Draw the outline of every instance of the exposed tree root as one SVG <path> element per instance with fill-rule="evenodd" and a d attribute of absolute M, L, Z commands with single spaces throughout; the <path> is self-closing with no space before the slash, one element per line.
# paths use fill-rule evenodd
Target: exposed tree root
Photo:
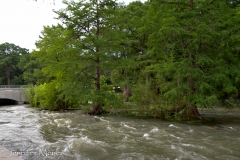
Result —
<path fill-rule="evenodd" d="M 199 112 L 196 106 L 197 105 L 190 105 L 190 103 L 187 103 L 186 105 L 188 112 L 189 116 L 202 120 L 203 120 L 203 118 Z"/>
<path fill-rule="evenodd" d="M 100 115 L 102 112 L 102 105 L 98 104 L 89 112 L 87 113 L 90 115 Z"/>

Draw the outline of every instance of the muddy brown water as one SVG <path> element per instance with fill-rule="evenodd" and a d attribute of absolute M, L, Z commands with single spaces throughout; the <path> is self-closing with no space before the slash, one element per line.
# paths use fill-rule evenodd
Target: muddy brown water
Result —
<path fill-rule="evenodd" d="M 14 155 L 20 155 L 25 160 L 53 160 L 57 159 L 62 160 L 215 160 L 240 160 L 240 111 L 204 112 L 205 116 L 210 117 L 214 117 L 215 122 L 211 124 L 198 124 L 184 123 L 154 119 L 146 119 L 129 117 L 115 116 L 87 116 L 81 111 L 69 111 L 64 113 L 47 111 L 41 111 L 22 105 L 16 105 L 12 106 L 0 106 L 0 144 L 9 150 Z"/>

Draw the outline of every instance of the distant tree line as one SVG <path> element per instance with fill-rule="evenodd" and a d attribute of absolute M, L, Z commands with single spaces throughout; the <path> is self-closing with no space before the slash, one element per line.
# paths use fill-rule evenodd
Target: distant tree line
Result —
<path fill-rule="evenodd" d="M 0 44 L 0 85 L 20 85 L 26 83 L 24 82 L 23 73 L 23 65 L 25 65 L 26 64 L 21 64 L 20 60 L 24 57 L 30 56 L 28 50 L 24 48 L 22 48 L 14 44 L 5 42 L 7 43 Z"/>

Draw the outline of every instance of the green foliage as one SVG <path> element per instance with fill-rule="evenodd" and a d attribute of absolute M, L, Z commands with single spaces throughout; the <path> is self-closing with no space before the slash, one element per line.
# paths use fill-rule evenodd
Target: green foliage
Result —
<path fill-rule="evenodd" d="M 113 89 L 113 86 L 106 83 L 107 80 L 105 76 L 103 74 L 100 78 L 101 91 L 100 91 L 96 93 L 94 89 L 92 91 L 88 96 L 87 100 L 97 103 L 102 104 L 105 110 L 110 110 L 115 109 L 122 105 L 122 102 L 121 97 L 118 96 Z"/>
<path fill-rule="evenodd" d="M 157 91 L 156 89 L 155 92 L 150 88 L 150 85 L 144 85 L 140 84 L 136 86 L 133 89 L 133 95 L 131 99 L 136 102 L 140 107 L 140 105 L 148 107 L 152 105 L 160 104 L 160 102 L 158 96 L 160 96 L 156 93 Z"/>
<path fill-rule="evenodd" d="M 19 68 L 17 64 L 19 63 L 20 59 L 26 55 L 28 55 L 28 50 L 24 48 L 22 48 L 14 44 L 5 42 L 7 43 L 0 44 L 0 84 L 4 85 L 8 85 L 12 84 L 12 85 L 16 84 L 20 85 L 24 83 L 22 75 L 22 71 Z"/>
<path fill-rule="evenodd" d="M 165 1 L 152 1 L 149 11 L 150 19 L 155 24 L 149 27 L 154 31 L 149 37 L 149 47 L 152 58 L 159 60 L 145 68 L 144 72 L 151 72 L 155 73 L 156 81 L 162 93 L 160 97 L 163 101 L 167 101 L 169 106 L 174 105 L 183 106 L 190 103 L 192 107 L 196 106 L 200 108 L 211 107 L 215 103 L 217 99 L 224 98 L 229 98 L 229 96 L 238 92 L 237 85 L 232 74 L 238 75 L 235 70 L 239 63 L 235 61 L 240 58 L 233 52 L 240 52 L 234 44 L 239 42 L 234 38 L 234 42 L 225 37 L 236 35 L 235 28 L 239 20 L 235 19 L 237 10 L 229 8 L 225 2 L 220 2 L 193 1 L 193 7 L 184 2 L 177 1 L 173 3 Z M 234 50 L 229 51 L 230 48 Z M 218 16 L 224 14 L 224 16 Z"/>
<path fill-rule="evenodd" d="M 138 116 L 171 117 L 192 116 L 202 119 L 198 112 L 198 108 L 211 108 L 219 100 L 235 99 L 239 98 L 240 82 L 239 60 L 240 46 L 239 27 L 240 23 L 238 1 L 212 1 L 178 0 L 171 1 L 163 0 L 152 0 L 144 3 L 138 2 L 133 2 L 126 6 L 120 5 L 111 0 L 80 0 L 79 2 L 71 1 L 64 1 L 66 8 L 55 12 L 64 25 L 49 26 L 45 27 L 37 44 L 38 50 L 23 58 L 19 64 L 24 72 L 23 77 L 29 83 L 42 84 L 37 87 L 35 99 L 41 106 L 56 110 L 61 109 L 61 104 L 72 106 L 78 106 L 92 100 L 93 105 L 87 105 L 86 110 L 95 106 L 100 106 L 107 110 L 121 110 L 127 114 L 133 114 Z M 116 93 L 111 89 L 117 86 L 126 89 L 131 88 L 133 95 L 127 103 L 123 104 L 124 96 L 120 93 Z M 27 61 L 26 65 L 22 64 Z"/>
<path fill-rule="evenodd" d="M 101 75 L 108 74 L 107 69 L 112 66 L 111 57 L 113 54 L 113 50 L 110 44 L 114 44 L 112 29 L 114 26 L 112 22 L 114 15 L 116 5 L 114 1 L 105 0 L 103 1 L 90 1 L 82 0 L 78 2 L 71 1 L 71 2 L 63 1 L 67 6 L 66 8 L 55 12 L 58 14 L 58 19 L 62 21 L 64 25 L 49 26 L 45 27 L 39 40 L 36 44 L 39 50 L 33 52 L 33 57 L 41 64 L 43 73 L 47 80 L 44 89 L 40 89 L 41 95 L 47 95 L 52 92 L 52 98 L 49 94 L 49 98 L 43 98 L 40 103 L 48 108 L 52 108 L 57 109 L 58 102 L 62 99 L 71 106 L 81 103 L 83 104 L 87 101 L 93 101 L 96 106 L 99 104 L 106 106 L 111 106 L 115 96 L 112 91 L 109 91 L 109 87 L 102 82 Z"/>
<path fill-rule="evenodd" d="M 22 76 L 24 80 L 24 83 L 29 84 L 35 85 L 38 84 L 44 83 L 46 81 L 43 76 L 43 74 L 41 70 L 41 64 L 37 61 L 35 57 L 33 57 L 31 53 L 30 54 L 26 54 L 22 56 L 17 66 L 23 72 Z"/>
<path fill-rule="evenodd" d="M 65 106 L 60 105 L 62 104 L 66 105 L 65 102 L 66 102 L 64 98 L 65 97 L 60 97 L 58 91 L 57 93 L 56 85 L 55 81 L 52 81 L 52 82 L 39 85 L 38 86 L 30 85 L 25 89 L 24 90 L 24 95 L 26 99 L 27 102 L 32 106 L 42 109 L 54 110 L 58 110 L 65 109 Z"/>
<path fill-rule="evenodd" d="M 59 110 L 60 108 L 57 103 L 58 101 L 57 93 L 54 81 L 52 82 L 43 84 L 38 86 L 37 90 L 36 91 L 37 96 L 38 94 L 39 100 L 39 107 L 42 108 L 46 108 L 50 110 Z"/>
<path fill-rule="evenodd" d="M 29 106 L 37 107 L 38 105 L 38 101 L 35 90 L 36 90 L 36 86 L 30 85 L 25 88 L 27 89 L 23 89 L 24 96 L 26 100 L 26 102 L 27 102 L 31 105 Z"/>

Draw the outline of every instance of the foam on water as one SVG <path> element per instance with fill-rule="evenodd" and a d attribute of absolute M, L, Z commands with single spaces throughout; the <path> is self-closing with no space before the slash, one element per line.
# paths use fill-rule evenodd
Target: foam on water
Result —
<path fill-rule="evenodd" d="M 104 119 L 104 118 L 101 117 L 100 120 L 105 122 L 109 123 L 109 121 Z"/>
<path fill-rule="evenodd" d="M 70 125 L 72 121 L 69 119 L 54 119 L 54 121 L 57 125 L 58 127 L 65 126 L 70 127 Z"/>
<path fill-rule="evenodd" d="M 149 132 L 157 132 L 159 129 L 156 127 L 155 127 Z"/>
<path fill-rule="evenodd" d="M 179 140 L 182 140 L 183 138 L 175 136 L 176 135 L 170 134 L 169 135 L 169 136 L 175 138 Z"/>
<path fill-rule="evenodd" d="M 178 128 L 180 128 L 172 124 L 170 124 L 169 127 Z"/>
<path fill-rule="evenodd" d="M 126 128 L 136 130 L 136 128 L 130 126 L 124 123 L 121 124 Z"/>
<path fill-rule="evenodd" d="M 142 136 L 145 137 L 149 137 L 149 134 L 146 133 Z"/>
<path fill-rule="evenodd" d="M 87 159 L 91 160 L 96 159 L 127 159 L 131 160 L 136 159 L 163 160 L 179 160 L 192 159 L 197 160 L 220 159 L 239 159 L 240 155 L 239 150 L 239 146 L 240 142 L 239 133 L 240 128 L 239 121 L 235 120 L 234 123 L 225 123 L 210 125 L 195 125 L 183 123 L 164 121 L 157 119 L 141 119 L 124 117 L 98 116 L 87 116 L 79 111 L 74 111 L 63 113 L 36 110 L 22 106 L 16 107 L 0 107 L 0 114 L 1 118 L 0 127 L 0 143 L 12 150 L 29 150 L 33 151 L 37 149 L 44 149 L 54 151 L 59 151 L 64 155 L 57 157 L 46 157 L 48 158 L 29 156 L 23 158 L 34 160 L 43 159 L 52 160 L 56 159 L 63 160 Z"/>

